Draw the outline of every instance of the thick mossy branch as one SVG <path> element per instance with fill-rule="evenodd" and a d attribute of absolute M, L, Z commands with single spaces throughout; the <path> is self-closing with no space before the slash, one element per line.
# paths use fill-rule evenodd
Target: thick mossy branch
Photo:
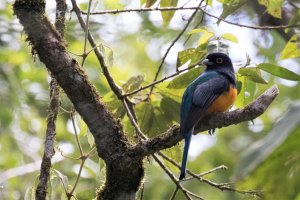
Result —
<path fill-rule="evenodd" d="M 64 41 L 60 35 L 42 12 L 31 12 L 25 2 L 28 1 L 17 0 L 13 6 L 14 12 L 23 26 L 25 31 L 28 36 L 28 40 L 35 50 L 39 58 L 45 65 L 60 86 L 68 96 L 77 111 L 81 116 L 89 128 L 94 137 L 98 155 L 105 161 L 107 172 L 106 181 L 99 195 L 102 199 L 116 199 L 123 194 L 130 194 L 135 198 L 134 194 L 136 193 L 144 176 L 143 157 L 130 157 L 128 153 L 133 146 L 123 132 L 122 125 L 114 118 L 112 114 L 107 108 L 102 101 L 94 86 L 90 83 L 86 74 L 79 64 L 67 52 Z M 40 5 L 38 0 L 36 1 L 31 1 L 32 5 L 35 3 Z"/>
<path fill-rule="evenodd" d="M 238 109 L 230 112 L 222 113 L 216 113 L 206 117 L 206 118 L 198 123 L 195 128 L 195 133 L 215 128 L 219 128 L 228 126 L 233 124 L 237 124 L 246 121 L 252 120 L 263 114 L 268 107 L 273 101 L 279 93 L 278 86 L 274 85 L 266 91 L 254 101 L 242 109 Z M 177 144 L 183 137 L 179 132 L 179 126 L 173 126 L 165 133 L 153 138 L 147 140 L 142 142 L 136 146 L 133 150 L 135 154 L 139 154 L 142 156 L 146 156 L 157 152 L 164 149 L 169 148 Z"/>

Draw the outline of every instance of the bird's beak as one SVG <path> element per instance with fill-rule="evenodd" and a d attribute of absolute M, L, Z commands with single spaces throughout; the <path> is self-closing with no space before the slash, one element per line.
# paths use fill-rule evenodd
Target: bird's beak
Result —
<path fill-rule="evenodd" d="M 200 63 L 207 66 L 214 64 L 207 59 L 205 59 Z"/>

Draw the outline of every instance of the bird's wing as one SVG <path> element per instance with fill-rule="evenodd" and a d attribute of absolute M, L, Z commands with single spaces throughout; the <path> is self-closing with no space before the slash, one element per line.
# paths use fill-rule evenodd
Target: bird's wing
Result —
<path fill-rule="evenodd" d="M 192 98 L 192 104 L 189 110 L 185 119 L 185 121 L 183 129 L 185 130 L 189 130 L 193 127 L 194 127 L 197 122 L 202 119 L 202 118 L 206 113 L 207 110 L 216 98 L 225 91 L 228 91 L 230 83 L 226 77 L 222 75 L 218 75 L 213 77 L 206 81 L 200 84 L 196 85 Z"/>

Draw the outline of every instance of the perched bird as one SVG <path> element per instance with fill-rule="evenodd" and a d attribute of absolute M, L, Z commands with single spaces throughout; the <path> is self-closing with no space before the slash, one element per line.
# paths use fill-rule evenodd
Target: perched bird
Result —
<path fill-rule="evenodd" d="M 179 180 L 181 180 L 185 177 L 188 153 L 191 139 L 195 125 L 208 114 L 215 112 L 225 112 L 232 106 L 237 96 L 236 84 L 233 66 L 230 58 L 225 53 L 210 53 L 202 63 L 207 67 L 205 71 L 187 87 L 183 95 L 180 112 L 180 132 L 183 136 L 185 141 L 182 162 Z M 208 133 L 212 135 L 212 132 Z"/>

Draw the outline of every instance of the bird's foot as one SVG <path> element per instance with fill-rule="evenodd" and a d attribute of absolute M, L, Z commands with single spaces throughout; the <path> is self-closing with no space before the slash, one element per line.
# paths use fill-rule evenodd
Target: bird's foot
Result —
<path fill-rule="evenodd" d="M 215 131 L 215 128 L 213 129 L 208 130 L 208 134 L 210 135 L 214 135 Z"/>

